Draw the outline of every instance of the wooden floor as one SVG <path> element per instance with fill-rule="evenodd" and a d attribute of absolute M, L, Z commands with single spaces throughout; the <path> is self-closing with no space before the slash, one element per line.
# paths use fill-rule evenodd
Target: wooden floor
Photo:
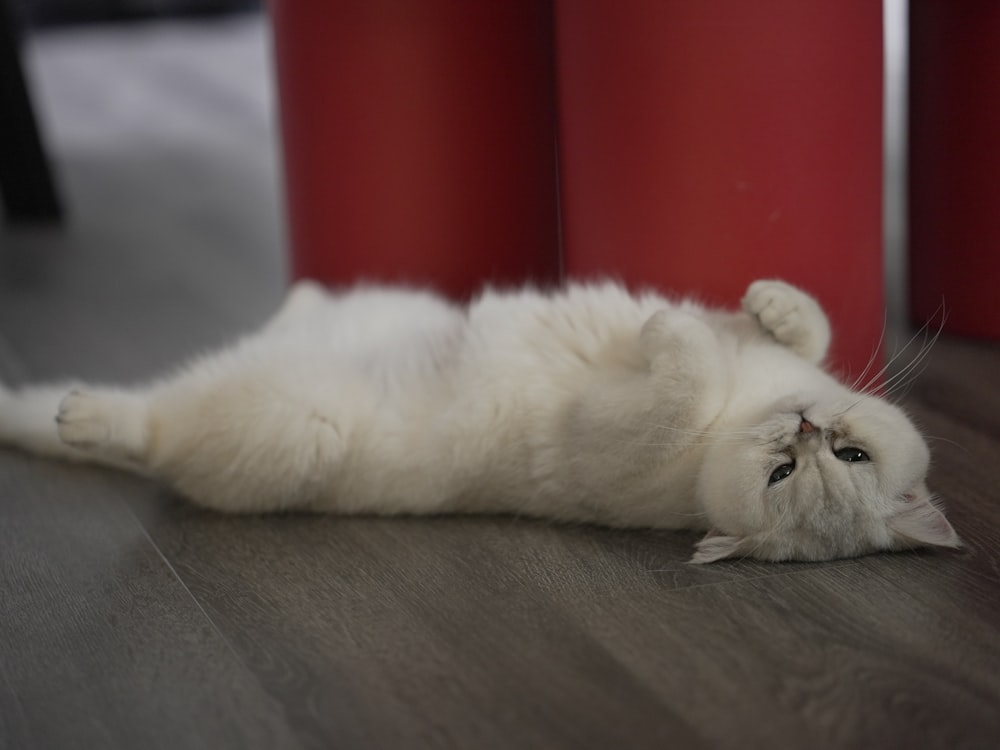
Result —
<path fill-rule="evenodd" d="M 828 564 L 768 564 L 750 561 L 689 566 L 693 535 L 559 526 L 501 517 L 380 520 L 297 516 L 235 519 L 193 509 L 148 482 L 91 468 L 61 465 L 0 449 L 0 748 L 700 748 L 991 748 L 1000 746 L 1000 431 L 1000 351 L 997 346 L 941 339 L 905 401 L 934 442 L 932 481 L 967 545 L 958 552 L 890 554 Z M 264 59 L 260 26 L 238 25 L 192 35 L 174 28 L 123 37 L 61 36 L 39 41 L 34 58 L 74 219 L 65 232 L 0 233 L 0 378 L 10 382 L 77 374 L 98 379 L 139 378 L 260 321 L 278 301 L 283 284 L 280 225 L 266 102 L 239 93 L 238 72 Z M 72 96 L 70 86 L 98 86 L 112 67 L 165 111 L 123 125 L 111 98 Z M 222 50 L 230 64 L 204 77 L 202 57 Z M 108 143 L 101 117 L 121 128 Z"/>

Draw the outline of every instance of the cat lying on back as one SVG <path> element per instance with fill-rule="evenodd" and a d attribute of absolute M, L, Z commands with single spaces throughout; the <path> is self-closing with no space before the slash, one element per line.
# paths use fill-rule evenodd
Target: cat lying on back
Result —
<path fill-rule="evenodd" d="M 830 341 L 830 325 L 815 299 L 780 281 L 757 281 L 749 287 L 739 314 L 649 295 L 633 296 L 617 285 L 572 286 L 558 293 L 487 291 L 465 309 L 424 292 L 370 288 L 334 294 L 301 282 L 266 328 L 221 352 L 198 359 L 176 374 L 142 388 L 33 386 L 0 393 L 0 441 L 41 453 L 126 468 L 161 479 L 198 504 L 230 513 L 301 509 L 342 513 L 409 514 L 495 511 L 616 526 L 705 529 L 692 562 L 747 556 L 770 560 L 822 560 L 925 545 L 955 547 L 960 541 L 924 486 L 930 455 L 923 439 L 900 409 L 872 395 L 852 391 L 819 369 Z"/>

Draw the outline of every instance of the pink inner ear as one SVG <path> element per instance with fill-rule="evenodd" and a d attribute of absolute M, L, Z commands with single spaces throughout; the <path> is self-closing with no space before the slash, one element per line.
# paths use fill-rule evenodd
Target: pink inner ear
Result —
<path fill-rule="evenodd" d="M 909 504 L 898 513 L 888 519 L 888 525 L 890 529 L 906 539 L 917 544 L 934 546 L 957 547 L 961 545 L 959 537 L 942 512 L 935 507 L 929 496 L 920 497 L 913 493 L 908 493 L 904 496 Z"/>

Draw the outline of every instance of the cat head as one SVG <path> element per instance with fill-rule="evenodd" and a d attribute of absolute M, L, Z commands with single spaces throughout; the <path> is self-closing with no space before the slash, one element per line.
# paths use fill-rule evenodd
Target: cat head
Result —
<path fill-rule="evenodd" d="M 724 432 L 707 449 L 697 487 L 712 529 L 698 544 L 693 563 L 707 563 L 730 557 L 752 557 L 769 560 L 825 560 L 923 546 L 960 547 L 960 539 L 935 503 L 925 484 L 930 457 L 926 443 L 902 410 L 876 397 L 845 391 L 781 401 Z"/>

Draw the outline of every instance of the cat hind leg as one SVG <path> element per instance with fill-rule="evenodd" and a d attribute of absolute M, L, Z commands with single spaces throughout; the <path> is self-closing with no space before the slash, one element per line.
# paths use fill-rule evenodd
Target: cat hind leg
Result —
<path fill-rule="evenodd" d="M 315 394 L 310 387 L 288 382 L 279 376 L 269 377 L 267 373 L 242 372 L 203 382 L 199 379 L 168 385 L 152 399 L 149 462 L 152 472 L 199 505 L 226 512 L 265 512 L 281 510 L 319 508 L 330 496 L 345 455 L 350 436 L 343 402 L 331 403 L 331 398 Z"/>
<path fill-rule="evenodd" d="M 282 382 L 249 374 L 217 375 L 205 372 L 188 374 L 145 391 L 62 384 L 29 386 L 15 389 L 0 388 L 0 443 L 52 458 L 104 465 L 159 479 L 199 505 L 227 512 L 259 512 L 319 506 L 330 494 L 330 485 L 345 454 L 348 435 L 343 419 L 335 417 L 344 404 L 332 404 L 322 398 L 311 399 Z"/>
<path fill-rule="evenodd" d="M 29 386 L 13 389 L 0 388 L 0 443 L 54 458 L 97 463 L 140 472 L 144 447 L 144 421 L 141 397 L 112 389 L 94 388 L 80 389 L 63 384 Z"/>

